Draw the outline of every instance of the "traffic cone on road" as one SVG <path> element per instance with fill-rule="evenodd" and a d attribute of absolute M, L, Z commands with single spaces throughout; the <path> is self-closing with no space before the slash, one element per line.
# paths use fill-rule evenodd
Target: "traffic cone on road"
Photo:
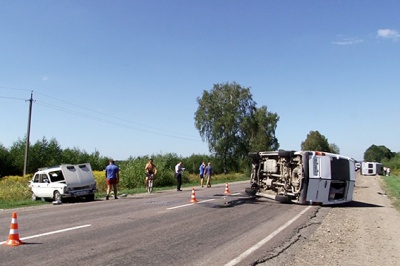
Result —
<path fill-rule="evenodd" d="M 23 243 L 19 238 L 18 225 L 17 218 L 17 214 L 14 212 L 12 216 L 9 235 L 8 240 L 2 245 L 17 246 L 23 244 Z"/>
<path fill-rule="evenodd" d="M 192 203 L 196 203 L 197 201 L 195 194 L 195 188 L 193 188 L 192 191 L 191 199 L 190 202 Z"/>
<path fill-rule="evenodd" d="M 224 194 L 225 193 L 226 194 L 230 194 L 228 183 L 226 183 L 225 190 Z"/>

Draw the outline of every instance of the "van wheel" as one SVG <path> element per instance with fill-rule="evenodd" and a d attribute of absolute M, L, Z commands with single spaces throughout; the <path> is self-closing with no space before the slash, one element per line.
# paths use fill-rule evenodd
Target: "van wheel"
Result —
<path fill-rule="evenodd" d="M 31 197 L 32 201 L 36 201 L 37 199 L 36 195 L 32 192 Z"/>
<path fill-rule="evenodd" d="M 62 202 L 62 196 L 60 192 L 59 191 L 55 191 L 54 194 L 54 201 Z"/>
<path fill-rule="evenodd" d="M 281 203 L 291 203 L 291 201 L 289 197 L 290 196 L 284 195 L 276 195 L 275 198 L 275 200 Z"/>

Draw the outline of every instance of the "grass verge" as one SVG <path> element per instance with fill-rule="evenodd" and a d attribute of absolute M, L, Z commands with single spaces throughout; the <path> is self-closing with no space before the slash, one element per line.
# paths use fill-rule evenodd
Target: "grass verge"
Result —
<path fill-rule="evenodd" d="M 398 176 L 381 176 L 382 180 L 383 188 L 386 193 L 392 201 L 393 206 L 399 211 L 400 211 L 400 177 Z"/>

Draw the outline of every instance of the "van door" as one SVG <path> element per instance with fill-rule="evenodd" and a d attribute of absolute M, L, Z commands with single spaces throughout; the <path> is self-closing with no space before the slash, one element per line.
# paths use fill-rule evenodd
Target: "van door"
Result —
<path fill-rule="evenodd" d="M 308 189 L 307 193 L 306 200 L 310 202 L 319 202 L 323 203 L 328 201 L 329 192 L 331 180 L 330 179 L 330 172 L 331 168 L 330 163 L 330 157 L 324 156 L 312 156 L 309 160 L 309 180 Z"/>
<path fill-rule="evenodd" d="M 47 174 L 45 173 L 36 173 L 31 184 L 31 189 L 34 194 L 38 197 L 52 198 L 53 196 L 53 189 L 50 184 L 50 180 Z"/>

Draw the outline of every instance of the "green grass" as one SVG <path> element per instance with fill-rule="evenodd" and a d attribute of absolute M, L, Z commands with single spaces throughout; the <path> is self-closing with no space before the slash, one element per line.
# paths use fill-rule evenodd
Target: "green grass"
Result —
<path fill-rule="evenodd" d="M 383 188 L 392 201 L 393 206 L 399 211 L 400 211 L 400 177 L 398 176 L 386 176 L 382 177 L 382 184 Z"/>

